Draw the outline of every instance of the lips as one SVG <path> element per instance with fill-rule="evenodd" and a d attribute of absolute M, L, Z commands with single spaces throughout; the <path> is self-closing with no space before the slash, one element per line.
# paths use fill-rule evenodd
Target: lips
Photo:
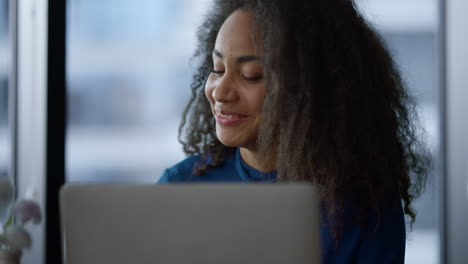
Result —
<path fill-rule="evenodd" d="M 215 117 L 218 124 L 225 126 L 234 126 L 239 124 L 243 121 L 248 118 L 248 115 L 246 115 L 239 113 L 228 111 L 217 109 L 215 111 Z"/>
<path fill-rule="evenodd" d="M 229 119 L 240 118 L 245 118 L 249 116 L 242 114 L 228 111 L 220 110 L 216 110 L 215 115 L 218 117 Z"/>

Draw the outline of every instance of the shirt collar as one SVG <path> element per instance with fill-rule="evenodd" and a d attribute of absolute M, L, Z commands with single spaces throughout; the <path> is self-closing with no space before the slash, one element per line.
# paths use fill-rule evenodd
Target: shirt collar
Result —
<path fill-rule="evenodd" d="M 276 181 L 277 177 L 277 172 L 275 171 L 263 173 L 251 167 L 244 162 L 240 154 L 240 149 L 238 148 L 237 147 L 235 155 L 235 159 L 234 161 L 236 170 L 243 180 L 245 182 L 272 182 Z"/>

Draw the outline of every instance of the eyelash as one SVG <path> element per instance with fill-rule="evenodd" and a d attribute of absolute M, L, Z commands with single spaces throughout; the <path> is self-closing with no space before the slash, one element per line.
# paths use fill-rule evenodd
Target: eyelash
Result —
<path fill-rule="evenodd" d="M 263 79 L 263 76 L 259 75 L 260 76 L 251 77 L 247 77 L 243 76 L 243 80 L 244 79 L 247 81 L 251 82 L 255 82 L 259 81 Z"/>
<path fill-rule="evenodd" d="M 211 72 L 217 75 L 223 74 L 225 72 L 223 71 L 218 71 L 212 70 Z"/>
<path fill-rule="evenodd" d="M 248 77 L 242 76 L 244 80 L 245 80 L 249 82 L 255 82 L 259 81 L 264 77 L 261 75 L 253 77 Z M 219 75 L 224 74 L 224 71 L 220 71 L 212 70 L 211 72 L 217 75 Z"/>

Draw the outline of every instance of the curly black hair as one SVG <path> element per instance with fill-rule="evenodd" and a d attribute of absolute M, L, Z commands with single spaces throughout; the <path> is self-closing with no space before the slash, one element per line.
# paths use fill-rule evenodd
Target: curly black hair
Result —
<path fill-rule="evenodd" d="M 234 150 L 223 145 L 216 137 L 215 121 L 204 93 L 204 85 L 212 69 L 212 53 L 218 31 L 228 16 L 237 10 L 250 11 L 254 18 L 254 29 L 262 39 L 256 45 L 262 45 L 266 95 L 262 110 L 258 141 L 258 146 L 264 155 L 275 160 L 279 181 L 309 181 L 321 186 L 321 198 L 325 205 L 327 216 L 336 219 L 343 215 L 345 202 L 350 201 L 358 211 L 358 221 L 364 221 L 373 211 L 379 215 L 382 202 L 397 192 L 402 199 L 404 211 L 414 223 L 416 214 L 411 202 L 422 193 L 432 160 L 423 138 L 424 134 L 418 119 L 415 100 L 407 91 L 398 69 L 385 45 L 378 34 L 365 20 L 351 0 L 288 0 L 216 0 L 198 30 L 198 45 L 194 57 L 198 63 L 191 87 L 192 95 L 183 115 L 179 130 L 179 139 L 187 155 L 200 154 L 202 157 L 195 167 L 195 173 L 200 174 L 221 164 L 226 153 Z"/>

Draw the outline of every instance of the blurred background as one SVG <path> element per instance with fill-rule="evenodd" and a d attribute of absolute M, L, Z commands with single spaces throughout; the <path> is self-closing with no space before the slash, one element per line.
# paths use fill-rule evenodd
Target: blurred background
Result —
<path fill-rule="evenodd" d="M 99 0 L 68 0 L 67 49 L 68 128 L 67 151 L 67 173 L 68 181 L 156 182 L 164 169 L 173 165 L 184 157 L 177 139 L 177 130 L 182 111 L 190 92 L 190 83 L 193 70 L 188 63 L 195 46 L 195 30 L 208 6 L 210 0 Z M 423 124 L 428 133 L 428 141 L 434 153 L 438 152 L 438 114 L 437 35 L 437 0 L 365 0 L 357 1 L 362 12 L 381 34 L 395 58 L 411 91 L 419 101 Z M 438 259 L 437 206 L 437 188 L 435 179 L 438 175 L 430 174 L 426 192 L 416 203 L 418 217 L 413 232 L 409 234 L 407 263 L 436 263 Z"/>
<path fill-rule="evenodd" d="M 67 61 L 66 70 L 68 113 L 66 152 L 66 176 L 68 182 L 131 182 L 156 183 L 164 170 L 184 158 L 181 147 L 177 140 L 177 130 L 182 111 L 189 97 L 191 77 L 194 71 L 190 64 L 190 59 L 195 47 L 195 31 L 209 5 L 210 0 L 67 0 Z M 418 99 L 423 124 L 428 133 L 427 140 L 434 156 L 435 168 L 429 179 L 425 193 L 415 204 L 419 215 L 407 242 L 407 263 L 439 263 L 438 199 L 440 187 L 438 183 L 438 171 L 440 141 L 438 133 L 440 125 L 439 110 L 438 40 L 438 0 L 356 0 L 360 9 L 374 27 L 379 31 L 395 58 L 412 94 Z M 0 0 L 0 146 L 8 146 L 8 82 L 10 54 L 8 27 L 8 0 Z M 0 149 L 0 177 L 7 175 L 10 154 L 7 147 Z"/>
<path fill-rule="evenodd" d="M 10 71 L 10 55 L 11 57 L 10 46 L 9 21 L 9 1 L 5 0 L 1 0 L 0 3 L 0 147 L 0 171 L 0 177 L 7 177 L 8 166 L 11 154 L 9 148 L 5 146 L 9 146 L 8 123 L 8 82 Z"/>

